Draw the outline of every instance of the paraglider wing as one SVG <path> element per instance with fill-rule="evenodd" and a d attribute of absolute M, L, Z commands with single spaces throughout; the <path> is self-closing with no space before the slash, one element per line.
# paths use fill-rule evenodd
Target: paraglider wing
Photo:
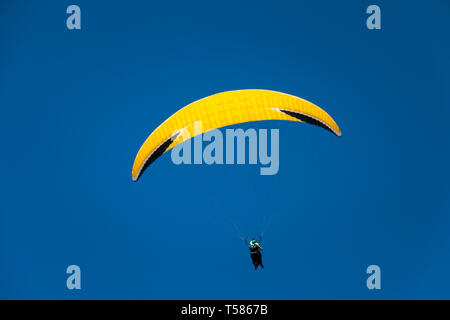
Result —
<path fill-rule="evenodd" d="M 215 129 L 235 124 L 254 121 L 269 120 L 283 120 L 305 122 L 324 128 L 337 136 L 341 136 L 341 131 L 333 119 L 322 109 L 310 102 L 295 96 L 275 91 L 255 89 L 222 92 L 196 101 L 179 110 L 162 123 L 159 127 L 154 130 L 142 145 L 136 156 L 132 170 L 132 177 L 135 182 L 150 164 L 160 156 L 175 146 L 199 134 Z M 196 121 L 202 121 L 201 132 L 194 132 L 194 125 Z M 186 130 L 188 134 L 179 134 Z"/>

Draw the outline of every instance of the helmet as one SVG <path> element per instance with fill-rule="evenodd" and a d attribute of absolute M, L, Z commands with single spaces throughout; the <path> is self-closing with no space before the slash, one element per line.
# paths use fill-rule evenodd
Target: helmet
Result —
<path fill-rule="evenodd" d="M 256 240 L 255 239 L 251 239 L 250 244 L 250 245 L 254 245 L 256 242 Z"/>

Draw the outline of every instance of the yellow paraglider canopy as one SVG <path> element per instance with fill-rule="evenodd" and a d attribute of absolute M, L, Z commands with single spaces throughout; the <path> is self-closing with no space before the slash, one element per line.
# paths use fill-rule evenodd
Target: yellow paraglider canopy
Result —
<path fill-rule="evenodd" d="M 136 156 L 132 170 L 132 177 L 135 182 L 151 163 L 164 153 L 183 141 L 205 132 L 230 125 L 247 122 L 266 120 L 284 120 L 304 122 L 319 126 L 331 132 L 337 136 L 341 136 L 341 132 L 337 124 L 324 110 L 310 102 L 295 96 L 275 91 L 256 89 L 221 92 L 194 102 L 177 111 L 153 131 L 141 147 Z M 194 132 L 194 124 L 197 120 L 202 122 L 201 132 Z M 183 130 L 187 130 L 188 134 L 180 135 Z"/>

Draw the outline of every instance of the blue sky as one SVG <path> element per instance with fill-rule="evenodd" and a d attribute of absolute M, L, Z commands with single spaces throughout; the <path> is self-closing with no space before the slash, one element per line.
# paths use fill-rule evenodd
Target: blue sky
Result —
<path fill-rule="evenodd" d="M 450 252 L 449 102 L 450 46 L 448 41 L 450 5 L 442 1 L 334 1 L 127 1 L 3 1 L 0 7 L 0 93 L 2 145 L 0 199 L 0 299 L 448 299 Z M 339 139 L 324 130 L 305 124 L 278 121 L 244 124 L 236 128 L 280 129 L 280 172 L 274 176 L 259 176 L 259 166 L 173 165 L 168 153 L 154 162 L 137 183 L 132 182 L 131 169 L 135 155 L 148 134 L 176 110 L 193 101 L 218 92 L 246 88 L 272 89 L 300 96 L 324 108 L 337 121 L 344 135 Z M 249 238 L 257 233 L 265 216 L 270 221 L 264 239 L 264 270 L 253 271 L 247 248 L 236 236 L 229 220 L 235 221 Z M 365 26 L 365 10 L 370 3 L 381 6 L 382 30 L 370 31 Z M 72 3 L 81 6 L 82 30 L 70 31 L 66 28 L 66 7 Z M 366 287 L 366 268 L 373 263 L 381 267 L 382 290 L 370 292 Z M 82 269 L 82 290 L 66 289 L 66 268 L 73 263 Z"/>

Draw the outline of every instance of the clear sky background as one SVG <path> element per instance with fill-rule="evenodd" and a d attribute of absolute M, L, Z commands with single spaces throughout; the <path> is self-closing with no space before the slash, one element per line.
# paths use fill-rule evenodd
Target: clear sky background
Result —
<path fill-rule="evenodd" d="M 380 299 L 450 298 L 450 183 L 449 116 L 450 58 L 449 32 L 450 4 L 445 1 L 88 1 L 2 1 L 0 5 L 0 133 L 2 150 L 0 160 L 0 298 L 55 299 Z M 218 92 L 246 88 L 272 89 L 302 97 L 324 108 L 338 123 L 344 135 L 339 139 L 323 129 L 300 123 L 275 121 L 234 126 L 241 128 L 278 128 L 280 132 L 280 170 L 276 176 L 259 176 L 259 165 L 173 165 L 169 152 L 154 162 L 136 184 L 131 180 L 131 167 L 139 147 L 153 129 L 174 112 L 192 101 Z M 230 221 L 235 221 L 248 238 L 258 234 L 265 218 L 269 223 L 263 240 L 265 269 L 254 272 L 247 248 L 236 235 Z M 82 30 L 70 31 L 66 28 L 66 7 L 72 3 L 81 6 Z M 382 30 L 369 31 L 366 27 L 366 7 L 372 3 L 381 6 Z M 82 269 L 82 290 L 66 289 L 66 268 L 73 263 Z M 381 291 L 366 289 L 366 268 L 373 263 L 381 267 Z"/>

